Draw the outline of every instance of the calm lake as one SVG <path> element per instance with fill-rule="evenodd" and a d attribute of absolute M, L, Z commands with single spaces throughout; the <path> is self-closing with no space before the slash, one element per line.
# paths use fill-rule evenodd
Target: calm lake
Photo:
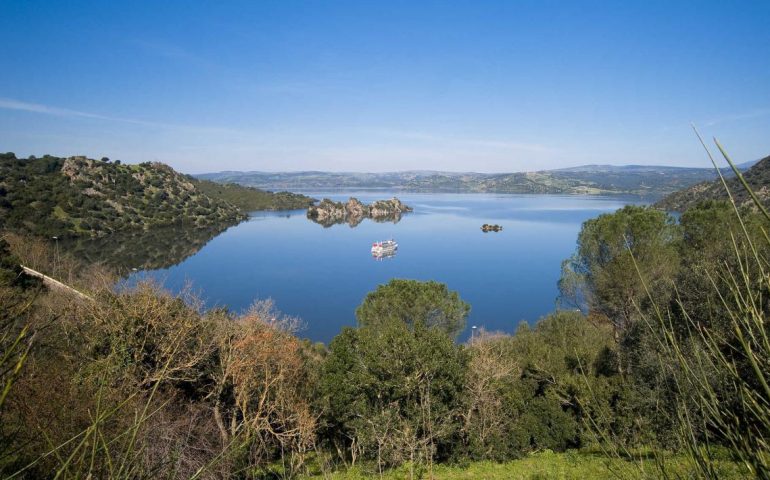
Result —
<path fill-rule="evenodd" d="M 344 224 L 326 228 L 307 219 L 304 211 L 280 212 L 255 212 L 250 220 L 227 230 L 214 238 L 196 253 L 173 267 L 139 272 L 132 275 L 130 281 L 152 277 L 174 292 L 190 282 L 209 307 L 226 306 L 235 311 L 246 310 L 255 299 L 272 298 L 281 312 L 300 318 L 305 325 L 299 336 L 328 343 L 344 326 L 356 325 L 354 311 L 368 292 L 393 278 L 443 281 L 472 306 L 466 330 L 461 339 L 467 338 L 473 325 L 487 329 L 513 332 L 521 321 L 533 322 L 554 309 L 561 261 L 573 253 L 582 222 L 603 213 L 611 212 L 629 203 L 645 203 L 635 198 L 583 196 L 471 194 L 398 194 L 399 198 L 415 210 L 396 223 L 381 223 L 365 220 L 354 228 Z M 380 260 L 373 259 L 370 251 L 372 242 L 393 237 L 400 245 L 396 256 Z M 357 193 L 351 194 L 365 203 L 394 196 L 386 193 Z M 348 194 L 311 193 L 313 197 L 347 201 Z M 485 223 L 503 225 L 502 232 L 483 233 L 479 228 Z"/>

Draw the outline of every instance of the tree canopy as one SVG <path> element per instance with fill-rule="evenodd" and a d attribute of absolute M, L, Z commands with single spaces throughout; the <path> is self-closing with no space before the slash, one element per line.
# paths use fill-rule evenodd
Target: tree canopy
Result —
<path fill-rule="evenodd" d="M 412 329 L 400 320 L 391 318 L 378 323 L 376 327 L 346 328 L 333 340 L 320 379 L 320 391 L 324 404 L 325 435 L 339 447 L 343 444 L 355 455 L 363 455 L 376 460 L 379 466 L 397 465 L 407 460 L 445 458 L 459 426 L 452 420 L 459 410 L 468 357 L 463 348 L 457 345 L 441 329 L 427 328 L 419 321 Z"/>
<path fill-rule="evenodd" d="M 679 266 L 678 248 L 680 232 L 672 216 L 666 213 L 652 208 L 631 205 L 623 208 L 614 213 L 601 215 L 584 223 L 578 238 L 576 254 L 564 263 L 562 275 L 559 285 L 563 297 L 570 297 L 583 306 L 610 319 L 618 334 L 627 328 L 648 299 L 647 291 L 659 301 L 670 288 Z"/>
<path fill-rule="evenodd" d="M 470 311 L 470 305 L 461 299 L 456 291 L 450 291 L 445 284 L 433 281 L 424 282 L 406 279 L 393 279 L 387 284 L 378 286 L 376 290 L 368 294 L 356 311 L 356 316 L 360 326 L 377 326 L 394 319 L 401 321 L 412 328 L 419 322 L 429 328 L 439 328 L 455 339 L 465 327 L 466 319 Z"/>

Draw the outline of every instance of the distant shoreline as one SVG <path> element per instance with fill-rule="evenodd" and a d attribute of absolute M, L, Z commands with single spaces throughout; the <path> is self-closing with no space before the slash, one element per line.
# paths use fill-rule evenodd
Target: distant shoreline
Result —
<path fill-rule="evenodd" d="M 574 193 L 570 192 L 558 193 L 526 193 L 504 192 L 481 192 L 461 190 L 409 190 L 381 187 L 383 188 L 291 188 L 283 186 L 281 187 L 263 187 L 267 190 L 276 190 L 280 189 L 294 193 L 315 197 L 327 194 L 343 195 L 352 193 L 361 194 L 375 194 L 379 195 L 386 193 L 401 195 L 437 195 L 444 194 L 467 195 L 545 196 L 588 197 L 641 198 L 655 200 L 665 197 L 666 193 L 653 192 L 647 193 L 608 192 L 596 193 Z"/>
<path fill-rule="evenodd" d="M 664 195 L 717 178 L 717 171 L 707 168 L 700 168 L 629 166 L 619 167 L 597 166 L 585 166 L 571 169 L 495 174 L 440 172 L 343 173 L 327 172 L 224 172 L 199 174 L 194 177 L 221 183 L 232 183 L 267 190 L 288 190 L 296 192 L 309 192 L 314 190 L 359 192 L 363 191 L 405 193 L 489 193 L 534 194 L 604 195 L 630 194 L 643 196 Z"/>

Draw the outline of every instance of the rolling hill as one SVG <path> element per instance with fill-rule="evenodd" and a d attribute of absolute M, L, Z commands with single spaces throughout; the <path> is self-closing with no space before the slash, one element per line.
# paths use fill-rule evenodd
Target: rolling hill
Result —
<path fill-rule="evenodd" d="M 495 174 L 464 172 L 415 171 L 374 173 L 306 171 L 302 172 L 244 172 L 228 171 L 196 175 L 197 178 L 226 183 L 235 183 L 258 188 L 298 190 L 310 191 L 315 190 L 331 191 L 336 190 L 382 190 L 415 192 L 520 193 L 579 194 L 619 194 L 664 195 L 694 184 L 716 178 L 714 169 L 658 166 L 624 166 L 588 165 L 567 169 Z"/>
<path fill-rule="evenodd" d="M 235 185 L 222 185 L 199 180 L 180 173 L 162 163 L 146 163 L 126 165 L 104 159 L 96 160 L 80 157 L 61 158 L 48 155 L 41 157 L 18 158 L 12 153 L 0 154 L 0 229 L 10 229 L 47 237 L 94 237 L 122 231 L 143 230 L 179 225 L 207 228 L 234 224 L 248 218 L 247 211 L 256 209 L 303 208 L 312 200 L 307 197 L 291 194 L 275 194 Z"/>
<path fill-rule="evenodd" d="M 668 210 L 677 211 L 683 211 L 700 202 L 708 200 L 728 200 L 728 195 L 721 181 L 717 180 L 699 183 L 671 194 L 656 203 L 657 207 Z M 766 207 L 770 207 L 770 155 L 758 161 L 742 174 L 747 183 Z M 738 178 L 733 177 L 727 179 L 727 185 L 735 200 L 738 205 L 744 206 L 752 203 L 751 197 L 741 184 Z"/>

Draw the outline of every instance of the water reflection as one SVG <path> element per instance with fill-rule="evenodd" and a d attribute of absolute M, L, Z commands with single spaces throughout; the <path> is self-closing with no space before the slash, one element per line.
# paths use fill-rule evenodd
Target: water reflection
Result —
<path fill-rule="evenodd" d="M 369 292 L 395 278 L 438 281 L 446 284 L 472 306 L 468 324 L 482 326 L 486 329 L 514 332 L 521 320 L 533 322 L 554 309 L 561 262 L 575 251 L 577 236 L 584 221 L 638 200 L 618 197 L 493 195 L 399 194 L 407 204 L 414 206 L 414 212 L 400 218 L 397 224 L 363 220 L 354 228 L 320 228 L 307 220 L 305 211 L 294 211 L 288 219 L 285 212 L 262 212 L 214 239 L 198 252 L 171 268 L 159 267 L 130 276 L 137 280 L 154 277 L 172 291 L 180 291 L 192 281 L 207 307 L 226 306 L 234 311 L 245 311 L 255 299 L 271 297 L 282 312 L 301 318 L 306 327 L 298 334 L 316 341 L 329 342 L 344 326 L 355 325 L 355 310 Z M 372 257 L 373 242 L 396 238 L 399 245 L 397 256 Z M 505 226 L 501 232 L 483 234 L 479 227 L 484 224 Z M 383 191 L 357 196 L 367 204 L 383 197 Z M 343 192 L 331 199 L 345 201 L 349 198 Z M 179 261 L 179 255 L 172 261 L 157 264 L 168 265 Z M 461 340 L 471 333 L 468 329 Z"/>
<path fill-rule="evenodd" d="M 402 212 L 397 212 L 389 215 L 383 215 L 375 217 L 357 216 L 352 216 L 350 215 L 344 218 L 334 217 L 326 217 L 322 219 L 308 216 L 307 219 L 326 228 L 336 225 L 346 224 L 351 228 L 357 227 L 364 219 L 368 219 L 378 223 L 391 223 L 395 224 L 401 221 L 402 217 Z"/>
<path fill-rule="evenodd" d="M 397 255 L 397 251 L 392 251 L 390 252 L 372 252 L 372 256 L 374 260 L 379 261 L 387 260 L 393 258 Z"/>
<path fill-rule="evenodd" d="M 146 231 L 121 232 L 98 238 L 79 239 L 63 242 L 60 246 L 73 255 L 90 263 L 97 263 L 107 266 L 120 275 L 135 270 L 151 270 L 164 269 L 178 264 L 196 253 L 212 239 L 227 229 L 231 225 L 224 225 L 200 228 L 181 225 L 153 229 Z"/>

